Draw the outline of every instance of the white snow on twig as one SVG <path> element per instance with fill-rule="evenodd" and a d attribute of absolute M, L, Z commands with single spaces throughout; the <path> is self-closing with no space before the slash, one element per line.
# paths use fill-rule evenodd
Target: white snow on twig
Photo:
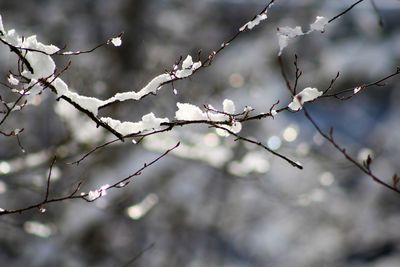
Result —
<path fill-rule="evenodd" d="M 309 32 L 315 31 L 319 31 L 323 32 L 325 30 L 325 26 L 329 23 L 327 22 L 330 20 L 322 16 L 317 16 L 315 22 L 310 25 L 310 30 Z"/>
<path fill-rule="evenodd" d="M 147 85 L 137 92 L 133 91 L 128 92 L 118 93 L 114 96 L 104 101 L 104 104 L 110 103 L 115 101 L 138 100 L 145 96 L 146 95 L 153 93 L 154 94 L 159 90 L 163 83 L 167 82 L 172 80 L 172 79 L 171 75 L 167 74 L 161 74 L 152 79 Z"/>
<path fill-rule="evenodd" d="M 5 31 L 2 20 L 2 16 L 0 14 L 0 30 L 4 35 L 5 33 Z"/>
<path fill-rule="evenodd" d="M 93 201 L 103 196 L 107 195 L 107 189 L 111 188 L 109 184 L 105 184 L 98 189 L 93 191 L 89 191 L 87 198 L 89 201 Z"/>
<path fill-rule="evenodd" d="M 251 30 L 256 26 L 260 24 L 260 22 L 267 19 L 267 11 L 263 12 L 265 13 L 259 14 L 252 20 L 248 22 L 239 29 L 239 31 L 244 31 L 247 27 L 247 29 Z"/>
<path fill-rule="evenodd" d="M 103 117 L 99 119 L 108 125 L 116 131 L 123 135 L 126 135 L 136 133 L 142 133 L 146 131 L 156 130 L 161 129 L 161 123 L 169 122 L 169 118 L 157 118 L 152 112 L 143 116 L 141 121 L 135 122 L 130 122 L 128 121 L 122 122 L 118 120 L 107 117 Z"/>
<path fill-rule="evenodd" d="M 10 84 L 15 86 L 19 84 L 19 80 L 15 78 L 11 73 L 8 78 L 9 79 L 7 79 Z"/>
<path fill-rule="evenodd" d="M 353 93 L 356 94 L 362 90 L 362 87 L 360 86 L 356 87 L 355 86 Z"/>
<path fill-rule="evenodd" d="M 137 92 L 133 91 L 118 93 L 112 97 L 106 100 L 102 100 L 92 97 L 83 96 L 76 93 L 70 91 L 66 83 L 62 79 L 58 78 L 54 81 L 53 85 L 57 92 L 58 97 L 63 95 L 70 98 L 77 104 L 97 116 L 98 112 L 98 109 L 102 106 L 118 101 L 134 100 L 138 100 L 145 96 L 149 94 L 156 94 L 158 90 L 160 90 L 163 84 L 170 81 L 174 79 L 174 76 L 178 78 L 186 78 L 192 75 L 194 71 L 201 67 L 201 62 L 193 62 L 192 58 L 189 54 L 182 64 L 182 69 L 175 70 L 174 74 L 165 73 L 157 76 L 150 81 L 147 85 Z"/>
<path fill-rule="evenodd" d="M 14 46 L 29 49 L 24 52 L 24 57 L 30 65 L 20 74 L 30 80 L 29 86 L 31 87 L 25 95 L 29 102 L 32 102 L 35 96 L 43 90 L 44 86 L 37 81 L 45 78 L 52 83 L 49 87 L 53 88 L 58 97 L 68 98 L 74 103 L 95 116 L 98 115 L 99 108 L 106 105 L 117 101 L 138 100 L 149 94 L 156 94 L 164 84 L 173 80 L 186 78 L 190 76 L 203 65 L 201 61 L 193 62 L 192 56 L 188 55 L 183 61 L 181 67 L 175 66 L 172 72 L 159 75 L 154 78 L 145 86 L 141 90 L 118 93 L 106 100 L 102 100 L 94 97 L 84 96 L 70 90 L 67 84 L 59 77 L 54 77 L 56 65 L 51 55 L 59 51 L 59 48 L 53 45 L 45 45 L 37 41 L 36 35 L 25 38 L 19 37 L 15 30 L 5 31 L 1 17 L 0 18 L 0 30 L 2 34 L 0 38 Z M 233 115 L 235 111 L 235 106 L 232 100 L 224 100 L 223 105 L 223 112 L 213 111 L 204 112 L 196 106 L 186 103 L 184 104 L 178 103 L 178 111 L 176 111 L 176 119 L 181 120 L 206 120 L 218 122 L 229 122 L 228 125 L 220 126 L 238 133 L 241 129 L 241 124 L 233 120 Z M 101 117 L 100 120 L 108 125 L 116 131 L 123 135 L 135 133 L 141 133 L 152 130 L 160 130 L 162 123 L 169 122 L 169 118 L 158 118 L 152 113 L 143 116 L 141 121 L 133 122 L 128 121 L 122 122 L 113 118 Z M 266 13 L 262 13 L 244 26 L 251 29 L 267 18 Z M 94 199 L 100 196 L 104 190 L 90 191 L 89 199 Z M 116 46 L 120 46 L 122 43 L 121 37 L 111 38 L 109 42 Z M 18 80 L 10 74 L 8 81 L 13 85 L 18 85 Z M 38 51 L 29 51 L 31 49 Z"/>
<path fill-rule="evenodd" d="M 37 41 L 36 35 L 33 35 L 26 38 L 23 38 L 18 35 L 14 29 L 7 31 L 5 30 L 3 25 L 1 15 L 0 18 L 0 30 L 3 34 L 0 38 L 11 45 L 22 48 L 29 49 L 38 50 L 36 51 L 25 51 L 24 56 L 32 70 L 28 70 L 28 68 L 22 72 L 22 75 L 30 79 L 37 79 L 48 77 L 53 75 L 56 66 L 53 60 L 49 54 L 53 54 L 60 50 L 59 48 L 53 45 L 45 45 L 42 43 Z"/>
<path fill-rule="evenodd" d="M 166 73 L 159 75 L 154 78 L 145 86 L 141 90 L 118 93 L 109 99 L 101 100 L 94 97 L 84 96 L 70 90 L 67 84 L 60 78 L 54 79 L 52 85 L 56 91 L 58 97 L 64 96 L 69 98 L 75 103 L 96 116 L 100 107 L 116 101 L 138 100 L 149 94 L 155 94 L 161 89 L 162 85 L 176 78 L 180 79 L 189 77 L 202 65 L 201 61 L 193 62 L 192 58 L 189 54 L 182 63 L 181 69 L 176 68 L 172 73 Z M 12 45 L 16 47 L 38 50 L 39 51 L 27 51 L 24 56 L 33 71 L 26 69 L 22 72 L 22 76 L 31 79 L 31 84 L 37 83 L 38 80 L 44 78 L 53 79 L 56 66 L 54 61 L 50 55 L 59 51 L 60 49 L 53 45 L 45 45 L 37 40 L 35 34 L 27 38 L 22 38 L 13 30 L 5 31 L 1 16 L 0 17 L 0 30 L 3 34 L 0 38 Z M 122 44 L 121 35 L 110 40 L 113 45 L 118 46 Z M 18 80 L 10 74 L 8 81 L 13 85 L 18 85 Z M 33 91 L 35 93 L 40 86 L 39 84 L 30 90 L 29 96 L 34 97 Z M 68 51 L 63 54 L 68 54 Z"/>
<path fill-rule="evenodd" d="M 206 113 L 205 113 L 197 106 L 192 104 L 186 103 L 179 103 L 178 101 L 177 105 L 178 109 L 175 114 L 175 118 L 178 120 L 185 120 L 189 121 L 202 120 L 206 120 L 208 119 Z"/>
<path fill-rule="evenodd" d="M 282 53 L 284 49 L 288 44 L 289 40 L 299 36 L 309 34 L 314 31 L 319 31 L 324 32 L 325 28 L 325 27 L 328 23 L 329 20 L 326 18 L 321 16 L 317 16 L 315 21 L 311 24 L 310 25 L 310 30 L 306 32 L 303 32 L 300 26 L 297 26 L 293 28 L 289 27 L 278 27 L 278 33 L 277 31 L 279 46 L 280 49 L 278 55 L 279 57 Z"/>
<path fill-rule="evenodd" d="M 280 56 L 281 55 L 283 50 L 288 44 L 289 40 L 298 36 L 300 36 L 304 34 L 300 26 L 296 26 L 295 28 L 287 27 L 279 27 L 278 30 L 278 38 L 280 50 L 278 56 Z"/>
<path fill-rule="evenodd" d="M 195 70 L 196 70 L 201 67 L 201 63 L 200 61 L 193 63 L 192 57 L 189 54 L 184 61 L 182 63 L 182 68 L 179 70 L 177 70 L 172 74 L 176 77 L 182 79 L 180 78 L 185 78 L 191 76 Z"/>
<path fill-rule="evenodd" d="M 122 41 L 121 37 L 114 37 L 116 38 L 112 38 L 111 41 L 112 44 L 117 47 L 120 46 L 121 46 L 122 42 Z"/>
<path fill-rule="evenodd" d="M 223 102 L 223 111 L 226 113 L 230 114 L 234 114 L 235 112 L 235 105 L 233 101 L 228 99 L 225 99 Z"/>
<path fill-rule="evenodd" d="M 175 116 L 176 120 L 189 121 L 193 121 L 204 120 L 212 122 L 230 122 L 230 124 L 218 124 L 218 126 L 226 129 L 236 133 L 240 132 L 242 127 L 240 122 L 232 121 L 231 116 L 222 113 L 217 111 L 218 110 L 203 112 L 198 106 L 188 103 L 177 103 L 178 110 L 176 111 Z M 235 111 L 235 103 L 231 100 L 225 99 L 223 102 L 223 112 L 232 115 Z M 222 129 L 217 129 L 219 133 L 223 132 L 225 133 L 220 135 L 228 135 L 227 132 Z"/>
<path fill-rule="evenodd" d="M 296 111 L 301 110 L 304 103 L 307 102 L 312 101 L 321 96 L 324 93 L 315 88 L 308 87 L 304 89 L 293 98 L 293 100 L 288 106 L 291 110 Z"/>

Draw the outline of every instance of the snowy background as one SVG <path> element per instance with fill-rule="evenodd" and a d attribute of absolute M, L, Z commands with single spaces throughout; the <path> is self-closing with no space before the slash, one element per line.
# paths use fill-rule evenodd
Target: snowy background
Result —
<path fill-rule="evenodd" d="M 48 168 L 53 155 L 57 154 L 59 159 L 53 170 L 51 195 L 58 196 L 68 193 L 77 181 L 84 179 L 83 191 L 92 190 L 130 174 L 180 140 L 183 144 L 175 152 L 145 171 L 124 189 L 111 191 L 104 197 L 93 203 L 75 200 L 47 205 L 45 214 L 36 210 L 0 218 L 0 266 L 121 267 L 145 250 L 130 266 L 278 266 L 317 267 L 344 266 L 397 267 L 400 263 L 400 198 L 361 173 L 319 136 L 302 114 L 282 113 L 274 119 L 246 123 L 242 134 L 256 138 L 302 164 L 305 170 L 300 171 L 257 147 L 220 136 L 206 126 L 188 126 L 148 139 L 138 145 L 129 142 L 109 147 L 92 155 L 78 166 L 68 164 L 108 138 L 107 134 L 65 103 L 57 102 L 51 93 L 37 97 L 37 103 L 14 116 L 6 126 L 26 129 L 21 137 L 26 153 L 22 153 L 14 139 L 0 137 L 0 208 L 16 208 L 25 206 L 43 197 Z M 230 37 L 265 5 L 264 1 L 235 0 L 167 1 L 100 0 L 96 1 L 14 1 L 0 1 L 0 12 L 6 29 L 16 29 L 27 36 L 36 33 L 40 41 L 74 50 L 88 49 L 124 30 L 122 47 L 107 46 L 93 53 L 72 57 L 72 66 L 62 77 L 73 89 L 82 94 L 106 99 L 116 93 L 140 89 L 155 76 L 170 68 L 179 58 L 191 54 L 194 58 L 200 48 L 205 56 Z M 317 15 L 331 18 L 354 2 L 349 0 L 327 1 L 286 1 L 280 0 L 269 10 L 268 19 L 252 31 L 244 34 L 218 56 L 211 67 L 201 70 L 188 80 L 176 82 L 177 96 L 170 86 L 140 102 L 123 102 L 101 111 L 101 116 L 112 116 L 121 120 L 135 121 L 151 111 L 160 117 L 173 118 L 177 102 L 189 102 L 197 105 L 210 104 L 219 109 L 225 97 L 234 100 L 238 111 L 249 105 L 259 112 L 266 112 L 279 99 L 283 107 L 291 101 L 280 73 L 277 56 L 279 50 L 276 27 L 301 25 L 306 31 Z M 400 58 L 400 2 L 395 0 L 376 1 L 384 25 L 383 29 L 369 0 L 327 27 L 324 34 L 316 32 L 292 40 L 282 54 L 286 67 L 292 78 L 294 54 L 298 55 L 303 74 L 298 88 L 313 87 L 324 89 L 339 70 L 341 75 L 334 89 L 343 89 L 374 81 L 394 72 Z M 309 106 L 309 110 L 323 128 L 334 127 L 337 139 L 356 158 L 363 161 L 370 152 L 374 157 L 373 168 L 379 176 L 388 179 L 400 169 L 399 78 L 393 78 L 383 87 L 370 88 L 348 101 L 324 99 Z M 15 57 L 3 45 L 0 49 L 2 81 L 6 81 L 7 71 L 15 67 Z M 65 64 L 67 60 L 60 58 L 58 64 Z"/>

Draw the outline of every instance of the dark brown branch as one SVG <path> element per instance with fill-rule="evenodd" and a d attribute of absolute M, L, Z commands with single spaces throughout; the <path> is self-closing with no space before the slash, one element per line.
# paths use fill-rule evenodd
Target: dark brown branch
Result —
<path fill-rule="evenodd" d="M 337 72 L 337 76 L 336 74 L 335 78 L 332 79 L 328 87 L 326 87 L 328 88 L 324 90 L 323 95 L 324 95 L 330 90 L 331 90 L 335 82 L 336 82 L 340 75 L 340 72 Z"/>
<path fill-rule="evenodd" d="M 144 165 L 134 173 L 118 181 L 107 187 L 104 191 L 108 191 L 110 189 L 116 189 L 124 187 L 128 184 L 133 177 L 141 175 L 142 171 L 154 164 L 164 157 L 169 153 L 179 147 L 180 143 L 179 141 L 176 145 L 169 149 L 164 152 L 164 153 L 148 163 L 144 163 Z M 92 199 L 88 199 L 89 193 L 79 195 L 88 202 L 92 202 L 96 200 L 98 198 Z"/>
<path fill-rule="evenodd" d="M 345 148 L 341 147 L 335 140 L 333 136 L 333 131 L 332 127 L 329 134 L 325 133 L 311 116 L 307 110 L 303 106 L 303 112 L 306 118 L 310 121 L 313 126 L 324 139 L 331 143 L 336 150 L 337 150 L 350 162 L 367 175 L 372 178 L 372 180 L 396 193 L 400 194 L 400 190 L 395 182 L 396 179 L 393 179 L 394 185 L 391 185 L 385 182 L 373 173 L 370 167 L 371 163 L 371 159 L 369 155 L 364 164 L 361 164 L 349 154 L 347 153 Z"/>
<path fill-rule="evenodd" d="M 92 200 L 88 199 L 88 193 L 77 194 L 81 187 L 82 183 L 83 182 L 79 182 L 78 184 L 72 192 L 65 196 L 48 199 L 49 194 L 50 182 L 50 173 L 47 179 L 47 184 L 45 198 L 41 201 L 35 204 L 30 205 L 26 207 L 15 209 L 0 209 L 0 216 L 4 215 L 13 214 L 19 213 L 20 214 L 26 211 L 34 209 L 45 210 L 44 207 L 51 203 L 59 202 L 71 199 L 80 199 L 84 200 L 88 202 L 94 202 L 97 198 Z M 167 150 L 161 155 L 156 158 L 150 162 L 145 164 L 134 173 L 120 180 L 107 188 L 106 190 L 112 189 L 112 188 L 116 189 L 121 188 L 127 185 L 133 177 L 138 176 L 142 173 L 142 171 L 154 164 L 160 160 L 173 150 L 179 146 L 179 142 L 175 146 Z M 53 160 L 52 164 L 50 168 L 53 166 L 55 161 Z"/>
<path fill-rule="evenodd" d="M 289 91 L 291 96 L 293 96 L 293 90 L 289 79 L 284 68 L 284 66 L 283 61 L 281 56 L 278 56 L 278 62 L 280 67 L 281 73 L 282 76 L 285 82 L 286 86 Z"/>
<path fill-rule="evenodd" d="M 197 69 L 193 71 L 193 74 L 189 76 L 190 77 L 191 76 L 195 73 L 201 69 L 208 67 L 211 65 L 215 57 L 221 52 L 243 33 L 249 30 L 246 28 L 243 30 L 238 29 L 236 33 L 230 38 L 222 43 L 219 47 L 219 48 L 211 52 L 205 60 L 203 60 L 201 66 Z M 184 79 L 189 78 L 185 77 L 180 78 L 175 76 L 173 71 L 165 71 L 171 75 L 172 79 L 161 84 L 160 83 L 160 87 L 165 85 L 174 83 L 175 81 Z M 275 0 L 271 0 L 259 13 L 254 16 L 252 20 L 257 17 L 257 15 L 265 14 L 267 10 L 271 7 Z M 100 110 L 114 104 L 121 102 L 122 101 L 116 100 L 112 102 L 111 102 L 99 107 L 99 111 Z M 137 101 L 138 101 L 149 95 L 153 95 L 155 93 L 149 93 L 136 100 Z M 179 64 L 179 63 L 182 59 L 182 57 L 181 56 L 177 63 Z"/>
<path fill-rule="evenodd" d="M 66 49 L 66 44 L 65 46 L 54 53 L 49 53 L 45 51 L 37 49 L 24 47 L 16 46 L 13 45 L 1 38 L 0 37 L 0 41 L 9 47 L 12 52 L 16 53 L 19 58 L 33 75 L 34 71 L 32 67 L 26 58 L 22 53 L 23 51 L 26 52 L 31 52 L 38 53 L 50 56 L 56 55 L 59 56 L 74 56 L 84 54 L 91 53 L 102 47 L 110 44 L 113 38 L 111 38 L 97 45 L 92 48 L 85 50 L 78 51 L 62 52 L 61 51 Z M 122 37 L 123 33 L 124 32 L 120 32 L 116 37 Z"/>
<path fill-rule="evenodd" d="M 226 128 L 222 127 L 218 125 L 213 125 L 212 127 L 219 129 L 225 130 L 226 131 L 230 134 L 236 137 L 236 140 L 241 140 L 250 143 L 254 144 L 266 150 L 275 156 L 276 156 L 284 160 L 289 163 L 294 167 L 298 168 L 299 169 L 303 169 L 303 167 L 300 163 L 296 162 L 281 154 L 271 149 L 267 146 L 262 143 L 262 142 L 250 139 L 237 134 L 230 130 Z"/>
<path fill-rule="evenodd" d="M 209 54 L 208 58 L 204 61 L 202 63 L 202 67 L 206 67 L 210 65 L 215 57 L 217 55 L 223 50 L 233 41 L 244 32 L 249 30 L 246 28 L 245 28 L 242 30 L 239 29 L 231 38 L 226 41 L 222 43 L 218 49 Z M 253 20 L 259 15 L 265 14 L 267 11 L 273 4 L 275 0 L 271 0 L 263 9 L 250 20 L 251 21 Z"/>
<path fill-rule="evenodd" d="M 237 138 L 243 141 L 255 144 L 265 149 L 274 155 L 279 157 L 290 163 L 292 165 L 300 169 L 300 164 L 293 161 L 275 151 L 271 150 L 260 142 L 256 141 L 246 138 L 240 136 L 221 126 L 231 126 L 233 122 L 238 122 L 242 123 L 250 121 L 262 119 L 268 117 L 274 117 L 272 112 L 275 106 L 279 104 L 279 100 L 277 102 L 273 104 L 267 113 L 262 113 L 257 115 L 249 116 L 249 112 L 243 112 L 236 114 L 229 114 L 222 111 L 211 109 L 206 105 L 205 106 L 206 111 L 216 113 L 223 114 L 229 117 L 229 119 L 225 121 L 201 120 L 176 120 L 174 121 L 161 123 L 160 126 L 165 126 L 165 128 L 155 130 L 147 132 L 138 132 L 125 135 L 122 137 L 123 139 L 132 138 L 139 138 L 139 143 L 146 137 L 164 132 L 169 131 L 176 127 L 180 127 L 184 126 L 201 124 L 208 125 L 214 128 L 219 128 L 223 129 L 227 131 Z M 81 162 L 93 153 L 114 143 L 120 139 L 115 139 L 97 146 L 81 157 L 77 160 L 70 164 L 78 164 Z M 285 107 L 275 111 L 278 113 L 289 109 Z"/>
<path fill-rule="evenodd" d="M 114 139 L 96 147 L 92 149 L 80 158 L 77 160 L 73 162 L 69 163 L 70 164 L 74 164 L 78 165 L 86 158 L 93 153 L 102 148 L 121 140 L 119 137 L 118 139 Z M 122 137 L 125 138 L 126 138 L 126 136 Z"/>
<path fill-rule="evenodd" d="M 293 95 L 296 95 L 296 92 L 299 79 L 301 77 L 302 73 L 303 72 L 299 69 L 298 64 L 298 57 L 296 53 L 295 55 L 294 65 L 295 67 L 295 82 L 293 88 Z"/>
<path fill-rule="evenodd" d="M 342 100 L 346 100 L 352 97 L 358 93 L 359 92 L 355 93 L 354 90 L 355 88 L 359 87 L 360 91 L 373 86 L 377 86 L 381 87 L 385 85 L 381 83 L 385 81 L 400 74 L 400 66 L 398 66 L 394 72 L 376 81 L 368 83 L 369 84 L 364 84 L 346 89 L 342 90 L 338 92 L 329 94 L 325 94 L 331 87 L 332 85 L 336 80 L 338 76 L 333 80 L 332 81 L 330 87 L 326 90 L 325 91 L 323 96 L 321 96 L 322 98 L 333 97 Z M 347 93 L 351 93 L 351 94 L 346 96 Z"/>
<path fill-rule="evenodd" d="M 50 166 L 48 175 L 47 180 L 46 188 L 46 192 L 44 200 L 45 203 L 48 199 L 50 191 L 50 183 L 52 171 L 54 165 L 56 161 L 56 157 L 54 157 L 52 161 Z"/>
<path fill-rule="evenodd" d="M 0 42 L 1 42 L 9 47 L 10 51 L 14 53 L 18 56 L 18 58 L 22 63 L 22 64 L 26 66 L 26 67 L 29 71 L 29 72 L 33 74 L 34 72 L 33 68 L 32 67 L 29 62 L 18 47 L 12 45 L 6 41 L 4 39 L 0 38 Z"/>

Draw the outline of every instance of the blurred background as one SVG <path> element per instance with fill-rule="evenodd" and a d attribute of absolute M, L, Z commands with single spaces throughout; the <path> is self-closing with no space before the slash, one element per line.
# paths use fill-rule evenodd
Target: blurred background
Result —
<path fill-rule="evenodd" d="M 131 266 L 238 266 L 319 267 L 341 266 L 396 267 L 400 265 L 400 197 L 366 177 L 319 135 L 301 113 L 280 113 L 276 118 L 246 123 L 241 135 L 255 138 L 303 165 L 305 170 L 300 171 L 258 147 L 235 141 L 233 137 L 223 137 L 205 126 L 188 126 L 146 139 L 140 145 L 127 142 L 108 147 L 91 155 L 78 166 L 66 164 L 78 159 L 92 148 L 109 140 L 110 136 L 70 106 L 48 92 L 36 97 L 36 104 L 14 114 L 1 129 L 25 128 L 20 137 L 25 153 L 19 147 L 15 138 L 0 137 L 0 208 L 18 208 L 40 201 L 44 195 L 46 179 L 52 157 L 57 154 L 58 160 L 52 171 L 51 196 L 68 195 L 79 180 L 84 180 L 82 191 L 86 192 L 129 175 L 179 141 L 183 144 L 161 161 L 147 169 L 125 188 L 112 191 L 94 203 L 72 200 L 45 206 L 45 213 L 36 210 L 0 217 L 0 266 L 108 267 Z M 15 29 L 26 36 L 36 34 L 39 41 L 73 50 L 88 49 L 124 31 L 122 47 L 107 46 L 92 53 L 69 58 L 56 58 L 59 69 L 71 58 L 73 64 L 62 77 L 72 89 L 84 95 L 105 99 L 119 92 L 138 90 L 154 77 L 169 69 L 180 58 L 190 54 L 195 58 L 200 48 L 204 57 L 216 49 L 265 6 L 265 0 L 211 0 L 193 1 L 165 0 L 31 1 L 0 1 L 0 12 L 6 29 Z M 265 112 L 279 99 L 282 108 L 292 101 L 280 73 L 277 56 L 279 50 L 276 27 L 301 25 L 305 31 L 317 16 L 333 17 L 354 2 L 349 0 L 325 1 L 288 1 L 280 0 L 269 11 L 268 20 L 236 40 L 216 58 L 212 66 L 202 70 L 189 79 L 176 82 L 177 96 L 169 85 L 155 95 L 138 102 L 126 101 L 103 110 L 100 115 L 134 122 L 151 111 L 157 116 L 173 118 L 177 102 L 189 102 L 197 105 L 210 104 L 219 109 L 224 98 L 232 99 L 239 110 L 251 105 L 256 113 Z M 290 77 L 294 77 L 294 54 L 298 55 L 298 62 L 303 73 L 299 85 L 300 89 L 307 87 L 327 88 L 337 72 L 341 74 L 333 89 L 340 90 L 375 81 L 395 71 L 400 59 L 400 2 L 396 0 L 376 0 L 376 11 L 371 1 L 367 0 L 333 23 L 328 25 L 324 34 L 315 32 L 291 41 L 283 54 L 283 60 Z M 387 86 L 369 88 L 350 100 L 323 99 L 308 106 L 310 112 L 324 130 L 334 127 L 336 139 L 357 160 L 364 161 L 369 153 L 374 159 L 372 166 L 377 175 L 389 182 L 393 174 L 400 171 L 399 77 L 387 81 Z M 2 81 L 6 82 L 9 70 L 15 70 L 16 58 L 3 45 L 0 49 Z M 1 87 L 2 97 L 8 88 Z"/>

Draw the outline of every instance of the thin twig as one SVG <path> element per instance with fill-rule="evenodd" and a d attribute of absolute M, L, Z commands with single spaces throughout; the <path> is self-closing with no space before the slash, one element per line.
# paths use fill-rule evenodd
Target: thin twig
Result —
<path fill-rule="evenodd" d="M 343 15 L 348 12 L 357 5 L 366 0 L 360 0 L 356 2 L 342 12 L 332 18 L 327 22 L 330 23 L 337 19 Z"/>
<path fill-rule="evenodd" d="M 50 166 L 48 175 L 47 180 L 46 188 L 46 192 L 44 200 L 45 203 L 48 199 L 50 190 L 50 183 L 52 172 L 53 167 L 56 162 L 56 156 L 55 156 L 52 161 Z"/>
<path fill-rule="evenodd" d="M 293 166 L 299 169 L 303 169 L 303 167 L 300 163 L 296 162 L 285 156 L 271 149 L 267 146 L 262 143 L 263 142 L 258 141 L 248 138 L 242 136 L 235 133 L 229 129 L 222 127 L 218 125 L 213 125 L 213 127 L 219 129 L 227 131 L 230 134 L 236 137 L 236 140 L 242 140 L 256 145 L 261 147 L 269 152 L 274 155 L 286 161 L 292 165 Z"/>
<path fill-rule="evenodd" d="M 370 0 L 371 4 L 376 15 L 378 19 L 378 24 L 383 30 L 384 26 L 384 23 L 383 18 L 374 0 Z"/>
<path fill-rule="evenodd" d="M 358 93 L 359 91 L 354 93 L 354 89 L 358 87 L 359 89 L 360 87 L 360 91 L 365 89 L 369 87 L 376 86 L 381 87 L 385 85 L 381 83 L 392 78 L 400 74 L 400 66 L 398 66 L 395 71 L 388 75 L 384 76 L 384 77 L 377 80 L 378 81 L 371 82 L 367 84 L 363 84 L 353 87 L 346 89 L 341 90 L 338 92 L 333 93 L 329 94 L 325 94 L 331 87 L 333 83 L 334 82 L 335 82 L 337 78 L 333 79 L 330 86 L 326 91 L 325 89 L 324 95 L 320 97 L 322 98 L 326 98 L 333 97 L 342 100 L 346 100 L 352 97 Z M 347 93 L 351 93 L 350 95 L 346 96 Z"/>
<path fill-rule="evenodd" d="M 334 148 L 340 152 L 346 159 L 358 168 L 367 175 L 372 178 L 372 180 L 389 189 L 399 194 L 400 194 L 400 190 L 396 185 L 391 185 L 385 182 L 374 174 L 370 169 L 371 159 L 369 156 L 364 163 L 365 164 L 361 164 L 355 159 L 347 153 L 346 149 L 340 146 L 335 140 L 333 136 L 333 129 L 331 128 L 329 135 L 323 131 L 309 113 L 306 108 L 303 107 L 303 112 L 305 116 L 311 123 L 321 136 L 326 140 L 332 144 Z M 396 175 L 393 177 L 397 177 Z"/>
<path fill-rule="evenodd" d="M 89 194 L 85 193 L 77 194 L 81 187 L 82 183 L 80 181 L 72 192 L 65 196 L 58 197 L 49 199 L 50 180 L 51 170 L 47 179 L 46 195 L 43 200 L 35 204 L 30 205 L 22 208 L 12 209 L 6 209 L 0 208 L 0 216 L 4 215 L 13 214 L 19 213 L 20 214 L 29 210 L 35 209 L 39 209 L 39 210 L 43 209 L 45 205 L 52 203 L 59 202 L 71 199 L 80 199 L 84 200 L 88 202 L 93 202 L 99 198 L 93 199 L 88 199 Z M 120 180 L 107 188 L 106 190 L 122 188 L 123 187 L 130 182 L 131 178 L 141 175 L 142 171 L 146 169 L 160 160 L 168 154 L 179 146 L 179 142 L 171 148 L 167 150 L 162 154 L 153 160 L 145 164 L 134 173 Z M 50 170 L 54 164 L 55 160 L 53 160 Z"/>
<path fill-rule="evenodd" d="M 151 249 L 155 246 L 155 243 L 152 243 L 146 247 L 138 253 L 131 259 L 123 265 L 120 267 L 127 267 L 131 265 L 131 264 L 135 262 L 146 252 Z"/>
<path fill-rule="evenodd" d="M 291 96 L 293 95 L 293 90 L 289 79 L 285 71 L 283 61 L 281 56 L 278 56 L 278 62 L 280 67 L 281 73 L 282 76 L 285 82 L 286 86 L 289 91 Z"/>

